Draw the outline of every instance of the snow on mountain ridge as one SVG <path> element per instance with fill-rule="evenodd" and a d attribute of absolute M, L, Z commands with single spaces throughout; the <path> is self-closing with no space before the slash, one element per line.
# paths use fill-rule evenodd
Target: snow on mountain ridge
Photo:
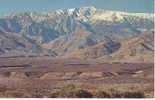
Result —
<path fill-rule="evenodd" d="M 95 14 L 92 16 L 92 20 L 98 20 L 113 21 L 120 21 L 124 19 L 124 17 L 134 17 L 138 19 L 139 18 L 145 19 L 149 19 L 153 21 L 155 17 L 155 14 L 153 13 L 132 13 L 128 12 L 116 11 L 106 10 L 100 9 L 98 10 L 97 10 Z"/>
<path fill-rule="evenodd" d="M 88 17 L 92 19 L 93 20 L 97 20 L 114 21 L 119 21 L 123 19 L 123 17 L 127 17 L 128 16 L 140 18 L 149 19 L 154 20 L 155 14 L 153 13 L 132 13 L 119 11 L 115 11 L 100 9 L 98 9 L 92 6 L 93 7 L 85 7 L 77 8 L 63 9 L 59 9 L 54 11 L 46 12 L 31 12 L 17 13 L 13 13 L 6 17 L 18 16 L 21 15 L 26 15 L 24 14 L 28 15 L 29 13 L 29 16 L 35 20 L 40 20 L 40 21 L 50 18 L 53 14 L 54 12 L 57 15 L 67 14 L 69 16 L 75 15 L 77 18 L 78 19 L 82 19 L 86 20 L 83 18 L 88 18 Z"/>

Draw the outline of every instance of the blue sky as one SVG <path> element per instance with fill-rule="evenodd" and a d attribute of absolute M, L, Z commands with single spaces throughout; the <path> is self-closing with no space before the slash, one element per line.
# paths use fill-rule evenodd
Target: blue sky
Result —
<path fill-rule="evenodd" d="M 61 8 L 63 9 L 66 8 L 70 8 L 86 6 L 96 6 L 94 7 L 99 8 L 111 10 L 116 10 L 132 12 L 149 12 L 147 13 L 153 12 L 154 0 L 0 0 L 0 15 L 7 14 L 13 12 L 31 11 L 46 11 L 53 10 Z"/>

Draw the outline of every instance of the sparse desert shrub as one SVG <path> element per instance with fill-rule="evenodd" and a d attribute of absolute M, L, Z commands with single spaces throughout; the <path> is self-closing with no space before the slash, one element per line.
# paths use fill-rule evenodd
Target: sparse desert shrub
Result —
<path fill-rule="evenodd" d="M 41 98 L 48 97 L 48 92 L 50 92 L 46 89 L 42 88 L 35 88 L 37 89 L 33 89 L 31 92 L 31 97 L 34 98 Z"/>
<path fill-rule="evenodd" d="M 110 95 L 111 98 L 123 98 L 123 96 L 122 92 L 117 90 L 111 89 L 112 90 L 108 91 Z"/>
<path fill-rule="evenodd" d="M 0 92 L 0 98 L 6 98 L 6 96 L 4 95 L 5 94 Z"/>
<path fill-rule="evenodd" d="M 77 88 L 74 84 L 69 84 L 61 88 L 63 91 L 68 90 L 73 90 Z"/>
<path fill-rule="evenodd" d="M 87 91 L 82 89 L 78 89 L 75 85 L 72 84 L 68 85 L 64 87 L 63 87 L 59 90 L 50 94 L 52 95 L 49 97 L 54 98 L 91 98 L 94 96 L 89 92 Z"/>
<path fill-rule="evenodd" d="M 112 99 L 113 98 L 145 98 L 145 96 L 143 92 L 137 91 L 124 91 L 114 90 L 116 91 L 111 91 L 110 95 Z"/>
<path fill-rule="evenodd" d="M 91 93 L 85 90 L 81 90 L 83 89 L 79 90 L 65 91 L 66 92 L 59 90 L 61 91 L 58 91 L 54 93 L 52 93 L 50 97 L 53 98 L 92 98 L 93 96 Z"/>
<path fill-rule="evenodd" d="M 145 94 L 143 92 L 139 91 L 124 91 L 116 89 L 110 88 L 111 89 L 97 90 L 97 91 L 93 93 L 93 97 L 96 98 L 145 98 Z"/>
<path fill-rule="evenodd" d="M 78 71 L 77 74 L 78 75 L 82 74 L 82 72 Z"/>
<path fill-rule="evenodd" d="M 85 90 L 78 90 L 76 94 L 77 97 L 80 98 L 92 98 L 93 96 L 91 93 Z"/>
<path fill-rule="evenodd" d="M 145 94 L 143 92 L 137 91 L 139 92 L 125 92 L 124 94 L 124 98 L 145 98 Z"/>
<path fill-rule="evenodd" d="M 109 93 L 104 91 L 97 91 L 96 94 L 95 92 L 93 97 L 98 98 L 110 98 L 111 97 Z"/>
<path fill-rule="evenodd" d="M 50 97 L 55 98 L 59 97 L 60 98 L 65 97 L 63 98 L 71 97 L 75 97 L 75 96 L 73 92 L 75 92 L 75 88 L 76 89 L 75 85 L 71 84 L 70 84 L 68 85 L 67 85 L 61 88 L 61 89 L 54 92 L 52 92 Z"/>
<path fill-rule="evenodd" d="M 11 73 L 12 72 L 4 72 L 3 75 L 5 77 L 10 77 Z"/>
<path fill-rule="evenodd" d="M 13 91 L 7 91 L 4 93 L 4 97 L 11 98 L 23 98 L 28 97 L 27 93 L 21 90 L 15 90 Z"/>
<path fill-rule="evenodd" d="M 5 92 L 7 89 L 8 88 L 4 85 L 0 84 L 0 92 Z"/>
<path fill-rule="evenodd" d="M 36 90 L 32 92 L 31 97 L 34 98 L 42 98 L 43 97 L 43 93 L 40 91 L 38 90 Z"/>

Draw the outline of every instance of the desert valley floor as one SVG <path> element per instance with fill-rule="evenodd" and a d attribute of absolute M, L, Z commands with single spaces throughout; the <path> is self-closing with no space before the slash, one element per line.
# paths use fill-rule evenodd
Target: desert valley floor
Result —
<path fill-rule="evenodd" d="M 71 89 L 76 88 L 86 90 L 94 94 L 98 91 L 109 91 L 107 90 L 114 91 L 118 93 L 115 97 L 120 97 L 118 92 L 127 91 L 125 92 L 135 91 L 139 91 L 144 93 L 145 97 L 153 97 L 154 71 L 153 72 L 154 67 L 154 63 L 135 63 L 137 62 L 131 63 L 124 62 L 102 63 L 98 63 L 94 61 L 84 61 L 76 59 L 54 59 L 47 57 L 19 57 L 15 58 L 0 58 L 0 97 L 81 97 L 79 96 L 72 96 L 68 94 L 64 95 L 60 93 L 56 94 L 59 89 L 63 90 L 63 94 Z M 91 97 L 111 97 L 113 96 L 103 94 L 99 94 Z M 129 95 L 123 97 L 133 97 Z"/>

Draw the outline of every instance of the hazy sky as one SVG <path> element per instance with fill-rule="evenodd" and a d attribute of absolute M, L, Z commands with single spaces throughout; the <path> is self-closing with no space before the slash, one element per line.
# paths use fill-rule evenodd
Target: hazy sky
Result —
<path fill-rule="evenodd" d="M 17 11 L 19 12 L 24 11 L 46 11 L 53 10 L 61 8 L 71 8 L 85 6 L 96 6 L 97 8 L 101 8 L 111 10 L 118 10 L 132 12 L 153 12 L 154 0 L 0 0 L 0 15 L 6 14 Z"/>

